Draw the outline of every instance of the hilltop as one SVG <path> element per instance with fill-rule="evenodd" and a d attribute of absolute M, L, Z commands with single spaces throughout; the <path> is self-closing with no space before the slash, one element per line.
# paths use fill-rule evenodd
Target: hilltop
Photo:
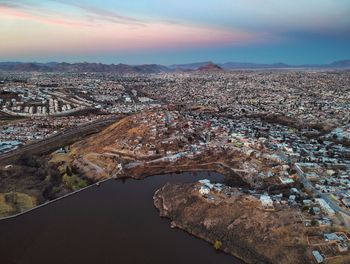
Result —
<path fill-rule="evenodd" d="M 322 232 L 345 232 L 344 228 L 335 225 L 331 226 L 312 225 L 308 225 L 302 220 L 310 217 L 305 210 L 280 203 L 276 203 L 271 207 L 265 207 L 261 201 L 256 196 L 244 193 L 238 189 L 219 184 L 208 184 L 212 189 L 209 194 L 201 194 L 203 183 L 198 183 L 167 184 L 158 190 L 154 196 L 154 204 L 162 217 L 171 218 L 171 227 L 182 229 L 195 236 L 205 240 L 215 247 L 242 259 L 246 263 L 294 264 L 315 263 L 311 252 L 320 248 L 327 249 L 327 254 L 331 255 L 338 251 L 336 243 L 322 242 Z M 323 263 L 332 264 L 349 263 L 350 256 L 344 252 L 340 257 L 330 257 Z"/>
<path fill-rule="evenodd" d="M 198 68 L 198 71 L 203 72 L 214 72 L 223 71 L 223 69 L 219 66 L 213 63 L 208 63 L 210 64 L 204 65 Z"/>
<path fill-rule="evenodd" d="M 235 146 L 239 143 L 233 142 L 224 146 L 223 142 L 227 141 L 227 132 L 221 127 L 210 127 L 207 122 L 196 119 L 170 107 L 136 114 L 129 116 L 110 126 L 103 131 L 71 146 L 70 151 L 66 156 L 67 166 L 72 166 L 93 181 L 111 177 L 120 178 L 125 177 L 142 178 L 153 175 L 170 172 L 206 170 L 216 171 L 226 176 L 228 180 L 240 185 L 247 185 L 262 186 L 265 181 L 255 175 L 259 172 L 269 170 L 269 161 L 264 161 L 251 157 L 250 152 L 244 151 Z M 254 166 L 257 170 L 245 169 Z M 283 167 L 275 167 L 277 171 Z"/>

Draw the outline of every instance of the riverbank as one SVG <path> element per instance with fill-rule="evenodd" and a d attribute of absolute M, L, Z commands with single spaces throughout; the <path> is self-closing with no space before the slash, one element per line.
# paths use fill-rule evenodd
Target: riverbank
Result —
<path fill-rule="evenodd" d="M 163 264 L 195 263 L 210 264 L 214 263 L 227 264 L 240 264 L 240 261 L 229 255 L 216 252 L 209 244 L 182 231 L 169 228 L 169 220 L 160 217 L 154 207 L 152 198 L 156 190 L 168 182 L 194 182 L 208 177 L 214 181 L 223 181 L 223 176 L 216 173 L 206 172 L 190 173 L 156 175 L 143 180 L 126 179 L 114 180 L 108 180 L 98 186 L 92 187 L 46 205 L 17 217 L 8 219 L 0 222 L 0 246 L 1 250 L 0 263 L 36 264 L 45 263 L 57 264 L 66 263 L 82 263 L 86 264 L 105 263 L 118 263 L 125 264 L 142 263 Z"/>
<path fill-rule="evenodd" d="M 0 221 L 2 220 L 14 218 L 38 209 L 45 206 L 49 205 L 58 201 L 79 193 L 93 187 L 99 186 L 103 183 L 107 181 L 114 180 L 125 180 L 130 179 L 139 180 L 143 180 L 149 177 L 158 176 L 175 173 L 176 175 L 186 173 L 192 173 L 200 175 L 204 172 L 204 173 L 209 171 L 213 173 L 217 173 L 223 175 L 223 181 L 231 185 L 238 186 L 242 187 L 247 185 L 242 179 L 227 167 L 213 162 L 214 163 L 200 164 L 188 166 L 170 166 L 166 167 L 162 166 L 156 166 L 149 168 L 144 168 L 143 171 L 145 173 L 137 174 L 136 173 L 136 177 L 131 176 L 127 177 L 123 175 L 123 177 L 111 177 L 103 179 L 80 189 L 73 191 L 67 193 L 54 199 L 46 201 L 40 204 L 34 204 L 33 206 L 25 208 L 17 213 L 2 216 L 0 215 Z"/>
<path fill-rule="evenodd" d="M 75 191 L 71 192 L 52 200 L 47 201 L 38 205 L 32 206 L 33 207 L 24 208 L 24 210 L 19 212 L 20 213 L 12 214 L 7 216 L 1 217 L 1 214 L 0 217 L 0 221 L 10 219 L 16 218 L 23 215 L 39 209 L 46 206 L 50 205 L 61 200 L 77 194 L 88 189 L 98 186 L 102 185 L 101 184 L 110 180 L 112 180 L 112 178 L 108 178 L 95 183 L 88 186 Z"/>
<path fill-rule="evenodd" d="M 243 193 L 235 188 L 230 188 L 230 197 L 225 197 L 221 194 L 200 195 L 199 184 L 190 184 L 168 184 L 158 190 L 154 197 L 154 203 L 161 216 L 171 219 L 171 226 L 181 229 L 212 244 L 220 242 L 220 249 L 241 259 L 247 263 L 298 264 L 313 263 L 311 249 L 308 244 L 308 236 L 317 230 L 307 229 L 301 219 L 301 213 L 297 208 L 283 207 L 267 210 L 261 206 L 261 202 L 253 196 Z"/>

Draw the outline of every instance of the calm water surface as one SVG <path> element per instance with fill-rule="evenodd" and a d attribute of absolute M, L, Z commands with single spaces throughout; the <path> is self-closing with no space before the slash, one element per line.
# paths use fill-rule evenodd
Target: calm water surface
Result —
<path fill-rule="evenodd" d="M 150 177 L 144 180 L 108 181 L 97 187 L 93 187 L 74 195 L 28 213 L 17 218 L 0 221 L 0 264 L 39 264 L 72 263 L 95 264 L 113 263 L 124 264 L 128 263 L 155 264 L 182 264 L 193 263 L 210 264 L 243 263 L 233 257 L 225 254 L 216 252 L 211 245 L 180 230 L 170 228 L 170 221 L 160 217 L 153 204 L 153 193 L 167 182 L 191 182 L 206 178 L 216 181 L 224 179 L 219 174 L 207 172 L 195 173 L 169 174 Z"/>

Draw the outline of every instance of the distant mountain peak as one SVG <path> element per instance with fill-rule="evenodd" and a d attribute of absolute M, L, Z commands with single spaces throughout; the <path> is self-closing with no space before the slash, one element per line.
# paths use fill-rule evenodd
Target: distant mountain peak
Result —
<path fill-rule="evenodd" d="M 209 62 L 209 63 L 198 68 L 198 71 L 206 72 L 210 72 L 215 71 L 215 72 L 219 71 L 223 71 L 223 68 L 222 68 L 216 64 L 212 63 L 214 62 Z"/>
<path fill-rule="evenodd" d="M 47 63 L 17 63 L 5 62 L 0 64 L 0 71 L 21 72 L 29 72 L 33 71 L 42 72 L 74 72 L 78 73 L 85 72 L 107 72 L 119 74 L 146 74 L 166 72 L 171 72 L 172 70 L 164 66 L 155 64 L 135 65 L 120 64 L 116 65 L 112 64 L 92 63 L 85 62 L 77 63 L 65 63 L 67 62 L 57 63 L 53 62 Z"/>
<path fill-rule="evenodd" d="M 99 72 L 106 72 L 120 74 L 148 74 L 170 72 L 190 72 L 194 71 L 207 72 L 216 72 L 225 70 L 260 69 L 290 69 L 294 68 L 298 69 L 350 69 L 350 60 L 340 60 L 327 64 L 315 64 L 293 65 L 286 64 L 281 62 L 269 64 L 248 63 L 236 62 L 228 62 L 220 64 L 216 64 L 211 61 L 186 64 L 181 64 L 166 66 L 155 64 L 132 65 L 124 64 L 108 64 L 83 62 L 79 63 L 53 62 L 46 63 L 28 62 L 0 62 L 0 71 L 17 72 Z"/>

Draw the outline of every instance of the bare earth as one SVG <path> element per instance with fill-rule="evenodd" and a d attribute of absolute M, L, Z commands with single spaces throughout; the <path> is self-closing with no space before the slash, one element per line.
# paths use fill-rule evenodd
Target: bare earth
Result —
<path fill-rule="evenodd" d="M 301 220 L 301 211 L 295 208 L 281 206 L 272 211 L 263 209 L 259 200 L 253 196 L 241 193 L 238 189 L 232 189 L 234 194 L 228 199 L 221 199 L 219 195 L 212 201 L 201 196 L 198 192 L 198 183 L 190 184 L 168 184 L 157 191 L 154 197 L 154 204 L 159 210 L 161 216 L 170 218 L 173 226 L 184 230 L 213 244 L 217 240 L 222 242 L 222 250 L 238 257 L 248 263 L 273 263 L 296 264 L 315 263 L 311 253 L 311 249 L 308 245 L 308 237 L 319 233 L 321 228 L 317 227 L 311 228 L 306 228 Z M 346 257 L 330 260 L 324 263 L 348 263 L 350 258 Z"/>

